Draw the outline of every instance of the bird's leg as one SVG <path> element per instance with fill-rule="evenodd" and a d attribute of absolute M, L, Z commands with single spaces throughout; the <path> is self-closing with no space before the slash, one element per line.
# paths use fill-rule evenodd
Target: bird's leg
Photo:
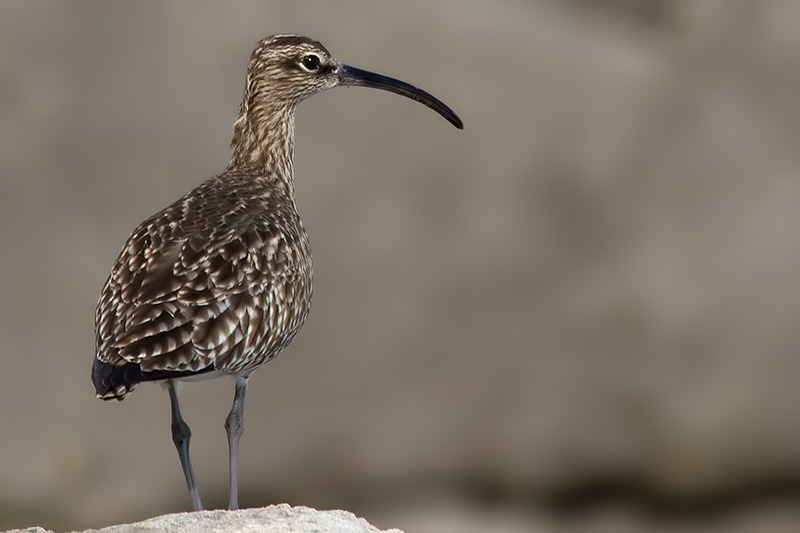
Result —
<path fill-rule="evenodd" d="M 249 378 L 249 376 L 237 376 L 235 386 L 235 394 L 233 404 L 225 422 L 225 428 L 227 432 L 229 447 L 230 489 L 229 509 L 234 510 L 238 509 L 238 450 L 239 443 L 244 427 L 243 423 L 245 394 Z"/>
<path fill-rule="evenodd" d="M 191 431 L 188 425 L 181 416 L 178 400 L 176 383 L 172 380 L 166 380 L 166 386 L 170 395 L 171 411 L 171 422 L 172 438 L 176 447 L 189 491 L 193 510 L 196 511 L 203 509 L 199 495 L 191 462 L 189 452 L 189 444 L 191 435 Z"/>

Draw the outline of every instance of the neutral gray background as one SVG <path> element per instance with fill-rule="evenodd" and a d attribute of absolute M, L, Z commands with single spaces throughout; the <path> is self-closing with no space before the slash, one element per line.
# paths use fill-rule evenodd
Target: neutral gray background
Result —
<path fill-rule="evenodd" d="M 549 531 L 564 524 L 646 530 L 671 517 L 750 530 L 800 523 L 796 508 L 800 470 L 800 241 L 800 105 L 800 3 L 787 1 L 680 0 L 492 2 L 102 2 L 5 0 L 0 12 L 0 527 L 39 525 L 60 529 L 105 525 L 188 508 L 188 499 L 170 436 L 167 396 L 157 385 L 143 385 L 121 405 L 97 401 L 90 382 L 95 301 L 115 256 L 134 225 L 224 167 L 249 53 L 257 40 L 272 33 L 299 32 L 320 40 L 342 61 L 410 81 L 441 97 L 465 119 L 462 133 L 423 106 L 387 93 L 356 88 L 334 90 L 302 103 L 297 116 L 297 202 L 310 234 L 315 261 L 315 303 L 309 321 L 293 345 L 251 380 L 241 458 L 241 503 L 250 507 L 278 502 L 350 509 L 380 526 L 417 531 Z M 187 384 L 182 396 L 201 493 L 209 508 L 227 505 L 227 456 L 223 422 L 233 396 L 231 381 Z"/>

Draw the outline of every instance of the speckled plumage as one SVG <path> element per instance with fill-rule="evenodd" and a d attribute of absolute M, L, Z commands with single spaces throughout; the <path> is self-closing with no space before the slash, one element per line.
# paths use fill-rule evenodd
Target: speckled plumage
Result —
<path fill-rule="evenodd" d="M 288 189 L 274 187 L 268 179 L 229 169 L 141 224 L 133 233 L 116 262 L 102 292 L 96 315 L 98 366 L 107 369 L 96 387 L 102 399 L 122 399 L 136 386 L 113 369 L 130 364 L 138 365 L 143 372 L 161 371 L 200 372 L 211 370 L 234 374 L 248 372 L 274 356 L 293 339 L 310 310 L 312 268 L 307 236 Z"/>
<path fill-rule="evenodd" d="M 141 382 L 215 371 L 231 374 L 248 373 L 276 355 L 292 340 L 309 313 L 312 289 L 312 267 L 307 235 L 299 216 L 293 195 L 294 108 L 305 92 L 274 94 L 290 80 L 280 80 L 265 53 L 278 51 L 274 44 L 279 38 L 312 51 L 322 46 L 310 39 L 280 36 L 262 41 L 251 55 L 247 84 L 234 129 L 232 159 L 227 169 L 139 225 L 132 233 L 114 265 L 101 294 L 96 313 L 96 357 L 92 375 L 99 398 L 122 400 Z"/>
<path fill-rule="evenodd" d="M 358 85 L 389 90 L 420 102 L 435 110 L 459 129 L 462 121 L 447 106 L 429 94 L 407 83 L 340 63 L 317 41 L 297 35 L 276 35 L 260 41 L 251 56 L 242 100 L 234 126 L 229 167 L 142 223 L 132 233 L 118 257 L 101 292 L 95 315 L 96 352 L 91 375 L 99 399 L 122 400 L 141 382 L 163 380 L 170 395 L 173 441 L 177 449 L 194 509 L 202 508 L 189 454 L 191 432 L 180 412 L 175 381 L 205 374 L 235 377 L 234 403 L 224 425 L 228 433 L 231 487 L 229 509 L 238 509 L 237 468 L 238 445 L 243 429 L 244 398 L 250 374 L 285 348 L 299 331 L 309 313 L 312 291 L 312 266 L 308 238 L 295 205 L 293 165 L 295 108 L 299 102 L 316 93 L 340 85 Z"/>

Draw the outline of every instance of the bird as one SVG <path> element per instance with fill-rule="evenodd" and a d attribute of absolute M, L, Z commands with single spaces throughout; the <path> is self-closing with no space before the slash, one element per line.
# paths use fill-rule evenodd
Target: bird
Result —
<path fill-rule="evenodd" d="M 203 510 L 189 452 L 191 430 L 181 414 L 178 398 L 179 382 L 226 376 L 234 379 L 234 401 L 224 423 L 228 441 L 230 488 L 228 509 L 238 509 L 238 449 L 244 426 L 245 395 L 252 372 L 279 354 L 294 338 L 308 317 L 312 298 L 312 262 L 308 236 L 296 206 L 293 164 L 295 111 L 298 104 L 314 94 L 339 86 L 360 86 L 385 90 L 410 98 L 434 110 L 459 130 L 464 124 L 454 111 L 429 93 L 400 80 L 348 65 L 336 60 L 320 42 L 299 34 L 276 34 L 260 40 L 252 51 L 247 69 L 244 91 L 233 128 L 230 160 L 227 167 L 136 227 L 125 242 L 100 293 L 95 315 L 95 353 L 90 375 L 99 399 L 122 401 L 142 382 L 162 382 L 170 397 L 172 439 L 180 460 L 193 510 Z"/>

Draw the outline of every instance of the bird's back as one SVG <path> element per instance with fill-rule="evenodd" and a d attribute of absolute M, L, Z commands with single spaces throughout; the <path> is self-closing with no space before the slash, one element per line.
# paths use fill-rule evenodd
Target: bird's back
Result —
<path fill-rule="evenodd" d="M 138 382 L 191 376 L 213 371 L 244 375 L 276 355 L 295 337 L 310 309 L 312 268 L 307 236 L 296 209 L 292 192 L 283 182 L 231 169 L 213 178 L 138 226 L 129 237 L 103 288 L 96 312 L 96 358 L 91 375 L 99 398 L 122 400 Z"/>

